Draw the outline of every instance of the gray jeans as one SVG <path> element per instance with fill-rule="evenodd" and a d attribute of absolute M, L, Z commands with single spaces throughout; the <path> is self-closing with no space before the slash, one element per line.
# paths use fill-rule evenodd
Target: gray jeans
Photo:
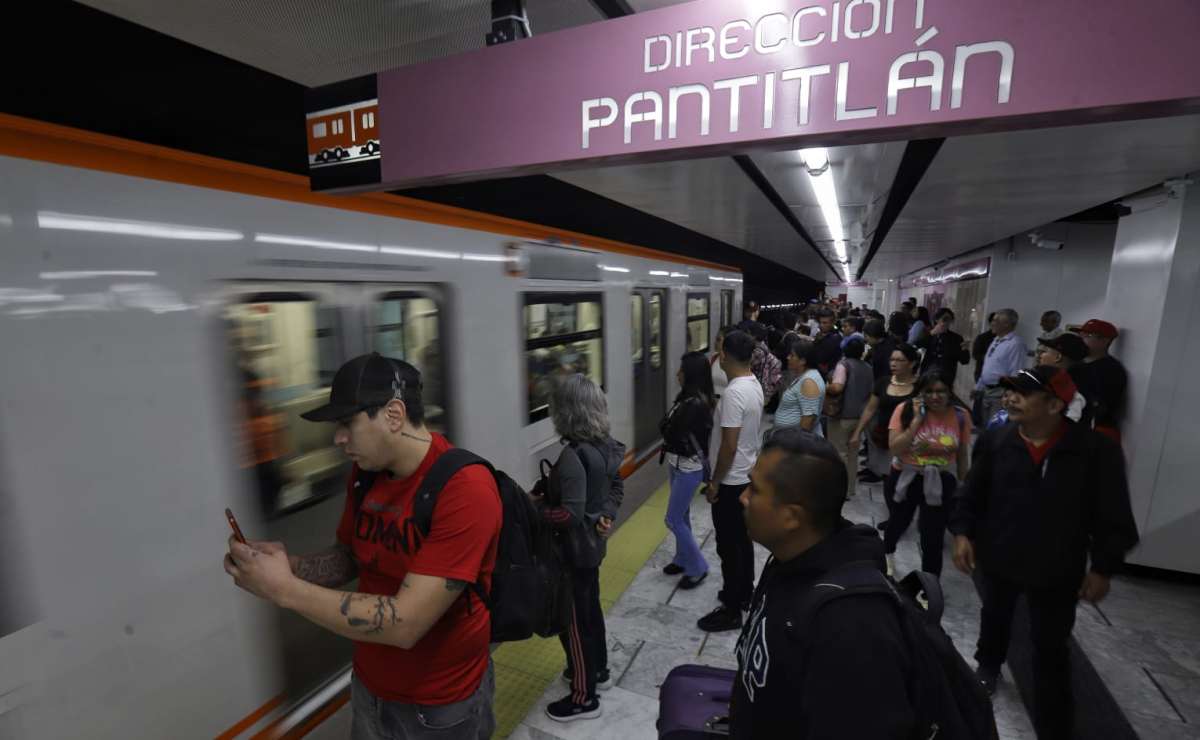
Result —
<path fill-rule="evenodd" d="M 489 658 L 488 668 L 479 687 L 472 696 L 460 702 L 438 706 L 415 705 L 383 700 L 376 697 L 354 677 L 352 681 L 352 740 L 422 740 L 426 738 L 449 740 L 489 740 L 495 729 L 495 721 L 492 709 L 495 684 L 493 666 Z"/>

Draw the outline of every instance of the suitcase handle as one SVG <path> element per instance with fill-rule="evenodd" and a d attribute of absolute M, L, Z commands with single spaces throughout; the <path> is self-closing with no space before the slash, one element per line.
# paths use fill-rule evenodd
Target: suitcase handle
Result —
<path fill-rule="evenodd" d="M 705 729 L 715 735 L 730 736 L 730 717 L 727 715 L 716 715 L 705 721 Z"/>

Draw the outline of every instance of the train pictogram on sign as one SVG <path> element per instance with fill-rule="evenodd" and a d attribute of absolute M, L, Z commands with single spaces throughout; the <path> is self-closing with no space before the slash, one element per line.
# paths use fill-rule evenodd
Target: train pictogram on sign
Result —
<path fill-rule="evenodd" d="M 306 114 L 309 169 L 379 158 L 381 150 L 379 138 L 379 106 L 377 98 L 352 104 Z"/>

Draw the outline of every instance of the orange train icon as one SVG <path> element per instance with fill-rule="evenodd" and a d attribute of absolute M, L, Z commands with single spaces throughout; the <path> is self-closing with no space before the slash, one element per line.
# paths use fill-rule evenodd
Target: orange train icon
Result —
<path fill-rule="evenodd" d="M 379 108 L 378 99 L 371 100 L 310 113 L 306 115 L 309 168 L 314 168 L 380 158 L 378 114 Z"/>

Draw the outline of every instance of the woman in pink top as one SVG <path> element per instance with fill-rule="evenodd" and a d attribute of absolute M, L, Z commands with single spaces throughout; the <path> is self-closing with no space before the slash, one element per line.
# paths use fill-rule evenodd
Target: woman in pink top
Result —
<path fill-rule="evenodd" d="M 941 369 L 934 369 L 921 376 L 916 385 L 914 399 L 896 407 L 889 424 L 889 451 L 894 457 L 888 486 L 894 491 L 894 506 L 883 537 L 890 572 L 893 568 L 892 558 L 898 541 L 911 524 L 914 514 L 920 508 L 919 531 L 923 571 L 940 576 L 948 507 L 959 481 L 966 477 L 971 430 L 970 416 L 964 408 L 954 403 L 949 379 Z"/>

